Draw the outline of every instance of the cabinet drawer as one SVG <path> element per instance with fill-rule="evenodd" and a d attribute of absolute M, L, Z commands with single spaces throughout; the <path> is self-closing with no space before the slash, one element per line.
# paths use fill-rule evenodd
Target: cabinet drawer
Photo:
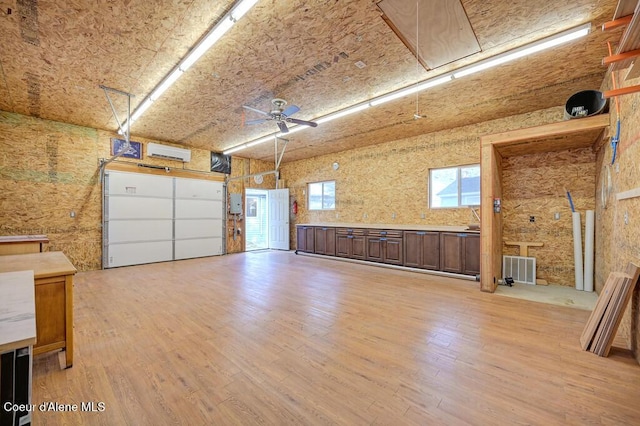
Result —
<path fill-rule="evenodd" d="M 373 229 L 369 229 L 368 232 L 368 236 L 379 237 L 401 238 L 402 238 L 403 234 L 403 231 L 399 230 L 385 230 Z"/>
<path fill-rule="evenodd" d="M 336 233 L 342 235 L 358 235 L 360 236 L 365 235 L 365 230 L 360 228 L 336 228 Z"/>

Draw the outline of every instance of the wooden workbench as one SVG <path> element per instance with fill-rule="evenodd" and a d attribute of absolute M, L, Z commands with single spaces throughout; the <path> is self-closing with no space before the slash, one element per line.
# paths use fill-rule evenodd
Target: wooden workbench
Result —
<path fill-rule="evenodd" d="M 33 270 L 35 282 L 35 296 L 37 341 L 33 351 L 34 355 L 59 349 L 65 350 L 67 369 L 73 365 L 73 277 L 77 270 L 62 252 L 44 252 L 38 253 L 0 256 L 0 272 L 7 272 L 29 270 Z"/>
<path fill-rule="evenodd" d="M 19 235 L 17 236 L 0 236 L 0 255 L 24 254 L 42 252 L 44 244 L 49 242 L 49 241 L 46 235 Z"/>

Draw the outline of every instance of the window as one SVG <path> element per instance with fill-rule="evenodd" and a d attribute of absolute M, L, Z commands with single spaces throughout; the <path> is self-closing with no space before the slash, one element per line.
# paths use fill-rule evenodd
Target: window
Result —
<path fill-rule="evenodd" d="M 308 183 L 308 202 L 309 210 L 331 210 L 335 209 L 335 181 L 326 181 L 324 182 Z"/>
<path fill-rule="evenodd" d="M 247 200 L 246 216 L 249 217 L 257 217 L 258 205 L 258 198 L 254 197 L 248 197 L 247 195 L 246 202 Z"/>
<path fill-rule="evenodd" d="M 441 208 L 471 206 L 480 204 L 480 168 L 479 164 L 472 165 L 437 169 L 431 169 L 429 179 L 429 204 L 430 208 Z"/>

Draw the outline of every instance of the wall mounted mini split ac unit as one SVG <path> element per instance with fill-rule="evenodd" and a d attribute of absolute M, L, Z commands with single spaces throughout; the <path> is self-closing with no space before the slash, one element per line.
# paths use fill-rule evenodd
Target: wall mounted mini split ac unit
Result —
<path fill-rule="evenodd" d="M 170 146 L 153 143 L 147 143 L 146 148 L 147 152 L 147 156 L 157 158 L 168 159 L 172 160 L 185 162 L 189 162 L 191 157 L 191 151 L 188 149 L 179 148 Z"/>

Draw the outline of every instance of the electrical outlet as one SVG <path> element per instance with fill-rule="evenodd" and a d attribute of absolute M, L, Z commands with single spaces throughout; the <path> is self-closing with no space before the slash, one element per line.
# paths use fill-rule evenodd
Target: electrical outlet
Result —
<path fill-rule="evenodd" d="M 554 215 L 554 220 L 559 220 L 560 218 L 560 212 L 555 212 Z"/>
<path fill-rule="evenodd" d="M 530 223 L 534 223 L 535 221 L 535 216 L 529 216 L 529 221 Z"/>
<path fill-rule="evenodd" d="M 396 217 L 396 213 L 392 213 L 392 219 L 395 219 Z"/>
<path fill-rule="evenodd" d="M 625 211 L 624 216 L 624 221 L 625 225 L 628 225 L 629 223 L 629 215 L 628 211 Z"/>

